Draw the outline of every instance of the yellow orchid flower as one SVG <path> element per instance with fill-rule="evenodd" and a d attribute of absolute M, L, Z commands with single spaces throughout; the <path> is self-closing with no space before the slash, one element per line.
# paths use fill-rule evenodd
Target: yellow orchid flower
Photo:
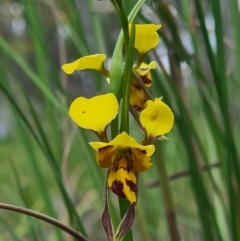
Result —
<path fill-rule="evenodd" d="M 148 99 L 138 82 L 134 79 L 133 78 L 130 90 L 130 103 L 136 110 L 140 112 L 141 111 L 146 107 L 146 102 Z M 156 63 L 157 62 L 153 61 L 148 64 L 144 63 L 140 64 L 142 65 L 136 70 L 136 72 L 139 76 L 144 84 L 147 88 L 151 87 L 152 83 L 152 78 L 150 72 L 151 69 L 155 69 L 156 67 Z"/>
<path fill-rule="evenodd" d="M 118 110 L 118 102 L 114 94 L 108 92 L 108 94 L 96 96 L 92 98 L 88 99 L 83 97 L 79 97 L 74 100 L 70 106 L 69 114 L 73 121 L 79 126 L 83 128 L 93 130 L 100 138 L 105 136 L 106 126 L 117 116 Z"/>
<path fill-rule="evenodd" d="M 137 200 L 137 183 L 136 172 L 143 172 L 149 169 L 152 165 L 151 161 L 150 156 L 154 153 L 155 149 L 154 145 L 150 145 L 144 146 L 137 143 L 136 140 L 129 136 L 126 132 L 122 132 L 111 141 L 109 143 L 99 142 L 90 142 L 89 144 L 97 151 L 96 158 L 98 166 L 105 168 L 110 168 L 110 172 L 107 180 L 108 186 L 114 193 L 123 198 L 128 199 L 131 203 L 135 203 Z"/>
<path fill-rule="evenodd" d="M 149 64 L 143 63 L 141 65 L 136 71 L 136 72 L 141 78 L 146 87 L 151 87 L 152 83 L 152 79 L 151 77 L 150 70 L 155 69 L 156 67 L 156 63 L 155 61 L 151 61 Z"/>
<path fill-rule="evenodd" d="M 172 111 L 161 99 L 155 98 L 155 100 L 154 101 L 150 100 L 147 101 L 147 106 L 140 114 L 140 121 L 146 133 L 146 138 L 144 139 L 154 140 L 167 133 L 172 129 L 174 121 L 174 115 Z"/>

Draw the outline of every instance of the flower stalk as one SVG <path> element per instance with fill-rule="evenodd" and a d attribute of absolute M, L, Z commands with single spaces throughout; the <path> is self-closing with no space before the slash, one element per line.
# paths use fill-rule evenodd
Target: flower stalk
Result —
<path fill-rule="evenodd" d="M 124 41 L 125 49 L 127 52 L 127 49 L 129 45 L 129 37 L 128 24 L 128 20 L 126 12 L 125 3 L 125 1 L 123 0 L 112 0 L 112 2 L 115 8 L 116 9 L 121 22 L 122 27 L 124 36 Z"/>
<path fill-rule="evenodd" d="M 125 62 L 123 78 L 122 94 L 123 102 L 122 109 L 121 132 L 126 131 L 124 132 L 129 133 L 129 109 L 130 89 L 132 77 L 132 69 L 135 38 L 135 25 L 131 28 L 130 37 L 129 39 L 128 21 L 124 4 L 124 0 L 120 0 L 122 7 L 122 13 L 121 20 L 124 36 L 125 56 L 126 54 Z M 132 241 L 133 237 L 131 229 L 135 218 L 135 212 L 133 216 L 131 212 L 136 207 L 128 209 L 129 205 L 128 201 L 119 197 L 118 198 L 120 213 L 122 221 L 119 226 L 119 227 L 123 226 L 122 229 L 126 232 L 118 233 L 116 240 L 120 241 L 123 237 L 125 241 Z M 130 211 L 131 218 L 125 218 Z M 127 226 L 128 228 L 124 230 L 124 226 Z M 126 220 L 124 224 L 123 220 Z M 129 206 L 132 207 L 133 204 Z M 131 219 L 131 222 L 128 220 Z M 128 222 L 128 224 L 125 223 Z"/>
<path fill-rule="evenodd" d="M 135 26 L 133 23 L 133 27 L 131 29 L 130 40 L 128 48 L 126 54 L 126 62 L 124 71 L 123 88 L 123 97 L 122 114 L 121 127 L 121 131 L 125 131 L 125 132 L 129 133 L 129 105 L 130 93 L 130 89 L 132 78 L 132 71 L 133 55 L 134 51 L 135 33 Z"/>

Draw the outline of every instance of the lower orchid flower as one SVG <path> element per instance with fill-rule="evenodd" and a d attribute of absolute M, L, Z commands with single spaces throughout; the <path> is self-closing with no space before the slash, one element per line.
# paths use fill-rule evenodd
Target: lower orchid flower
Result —
<path fill-rule="evenodd" d="M 137 143 L 136 140 L 130 137 L 127 133 L 123 132 L 108 143 L 100 142 L 92 142 L 88 143 L 97 151 L 97 163 L 99 167 L 106 168 L 110 168 L 110 170 L 107 182 L 109 187 L 114 193 L 123 198 L 128 199 L 131 203 L 135 203 L 137 200 L 137 183 L 136 172 L 143 172 L 149 169 L 152 165 L 150 157 L 155 151 L 155 147 L 151 145 L 144 146 Z"/>

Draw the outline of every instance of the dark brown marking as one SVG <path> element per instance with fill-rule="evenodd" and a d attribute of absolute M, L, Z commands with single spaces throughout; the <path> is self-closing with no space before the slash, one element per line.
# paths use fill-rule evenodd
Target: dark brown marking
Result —
<path fill-rule="evenodd" d="M 122 169 L 126 171 L 126 168 L 124 167 L 118 167 L 118 169 L 116 170 L 118 170 Z"/>
<path fill-rule="evenodd" d="M 138 189 L 136 183 L 133 182 L 133 181 L 126 179 L 125 178 L 126 182 L 126 185 L 129 186 L 129 187 L 131 191 L 136 193 Z"/>
<path fill-rule="evenodd" d="M 140 85 L 139 85 L 136 83 L 132 82 L 132 85 L 137 89 L 140 91 L 141 89 Z"/>
<path fill-rule="evenodd" d="M 113 146 L 105 146 L 107 147 L 103 147 L 97 150 L 100 152 L 103 150 L 107 149 Z"/>
<path fill-rule="evenodd" d="M 126 196 L 123 192 L 123 183 L 119 181 L 115 180 L 114 182 L 113 180 L 112 186 L 111 188 L 114 193 L 119 196 L 123 198 L 126 198 Z"/>
<path fill-rule="evenodd" d="M 140 76 L 144 84 L 147 85 L 151 84 L 153 82 L 149 79 L 148 79 L 147 75 L 143 75 L 145 76 Z"/>
<path fill-rule="evenodd" d="M 146 150 L 143 150 L 140 149 L 138 150 L 144 154 L 147 154 Z"/>

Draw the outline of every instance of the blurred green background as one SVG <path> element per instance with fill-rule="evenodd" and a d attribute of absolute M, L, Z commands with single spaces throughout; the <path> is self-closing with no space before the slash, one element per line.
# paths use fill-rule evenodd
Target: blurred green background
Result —
<path fill-rule="evenodd" d="M 61 71 L 61 65 L 88 54 L 103 53 L 109 56 L 105 66 L 110 66 L 112 54 L 121 26 L 110 0 L 18 0 L 0 0 L 0 7 L 0 202 L 26 207 L 49 215 L 78 230 L 94 241 L 107 240 L 101 226 L 103 186 L 106 170 L 99 169 L 96 164 L 94 151 L 89 147 L 88 141 L 98 140 L 90 131 L 82 130 L 73 124 L 67 114 L 69 105 L 76 96 L 91 97 L 108 91 L 108 84 L 100 74 L 92 71 L 80 71 L 68 76 Z M 172 176 L 170 183 L 170 187 L 178 228 L 182 240 L 191 241 L 209 240 L 240 241 L 240 167 L 239 163 L 240 83 L 240 50 L 239 5 L 237 0 L 204 1 L 198 0 L 183 0 L 175 1 L 147 0 L 137 16 L 135 23 L 161 23 L 162 27 L 160 31 L 161 43 L 147 55 L 145 62 L 153 60 L 158 64 L 157 69 L 152 71 L 153 85 L 150 92 L 156 97 L 163 96 L 163 100 L 172 108 L 175 115 L 175 125 L 168 137 L 170 141 L 161 141 L 158 152 L 153 157 L 154 166 L 147 172 L 140 174 L 139 197 L 137 208 L 137 216 L 133 229 L 134 240 L 143 241 L 171 241 L 168 231 L 161 186 L 159 182 L 159 157 L 165 164 L 168 176 Z M 44 240 L 52 241 L 73 240 L 70 236 L 43 222 L 10 211 L 0 210 L 0 241 L 16 240 Z M 119 222 L 117 198 L 111 195 L 113 221 L 115 225 Z M 135 122 L 131 120 L 130 134 L 140 141 L 144 138 Z M 125 2 L 128 13 L 137 1 L 129 0 Z"/>

